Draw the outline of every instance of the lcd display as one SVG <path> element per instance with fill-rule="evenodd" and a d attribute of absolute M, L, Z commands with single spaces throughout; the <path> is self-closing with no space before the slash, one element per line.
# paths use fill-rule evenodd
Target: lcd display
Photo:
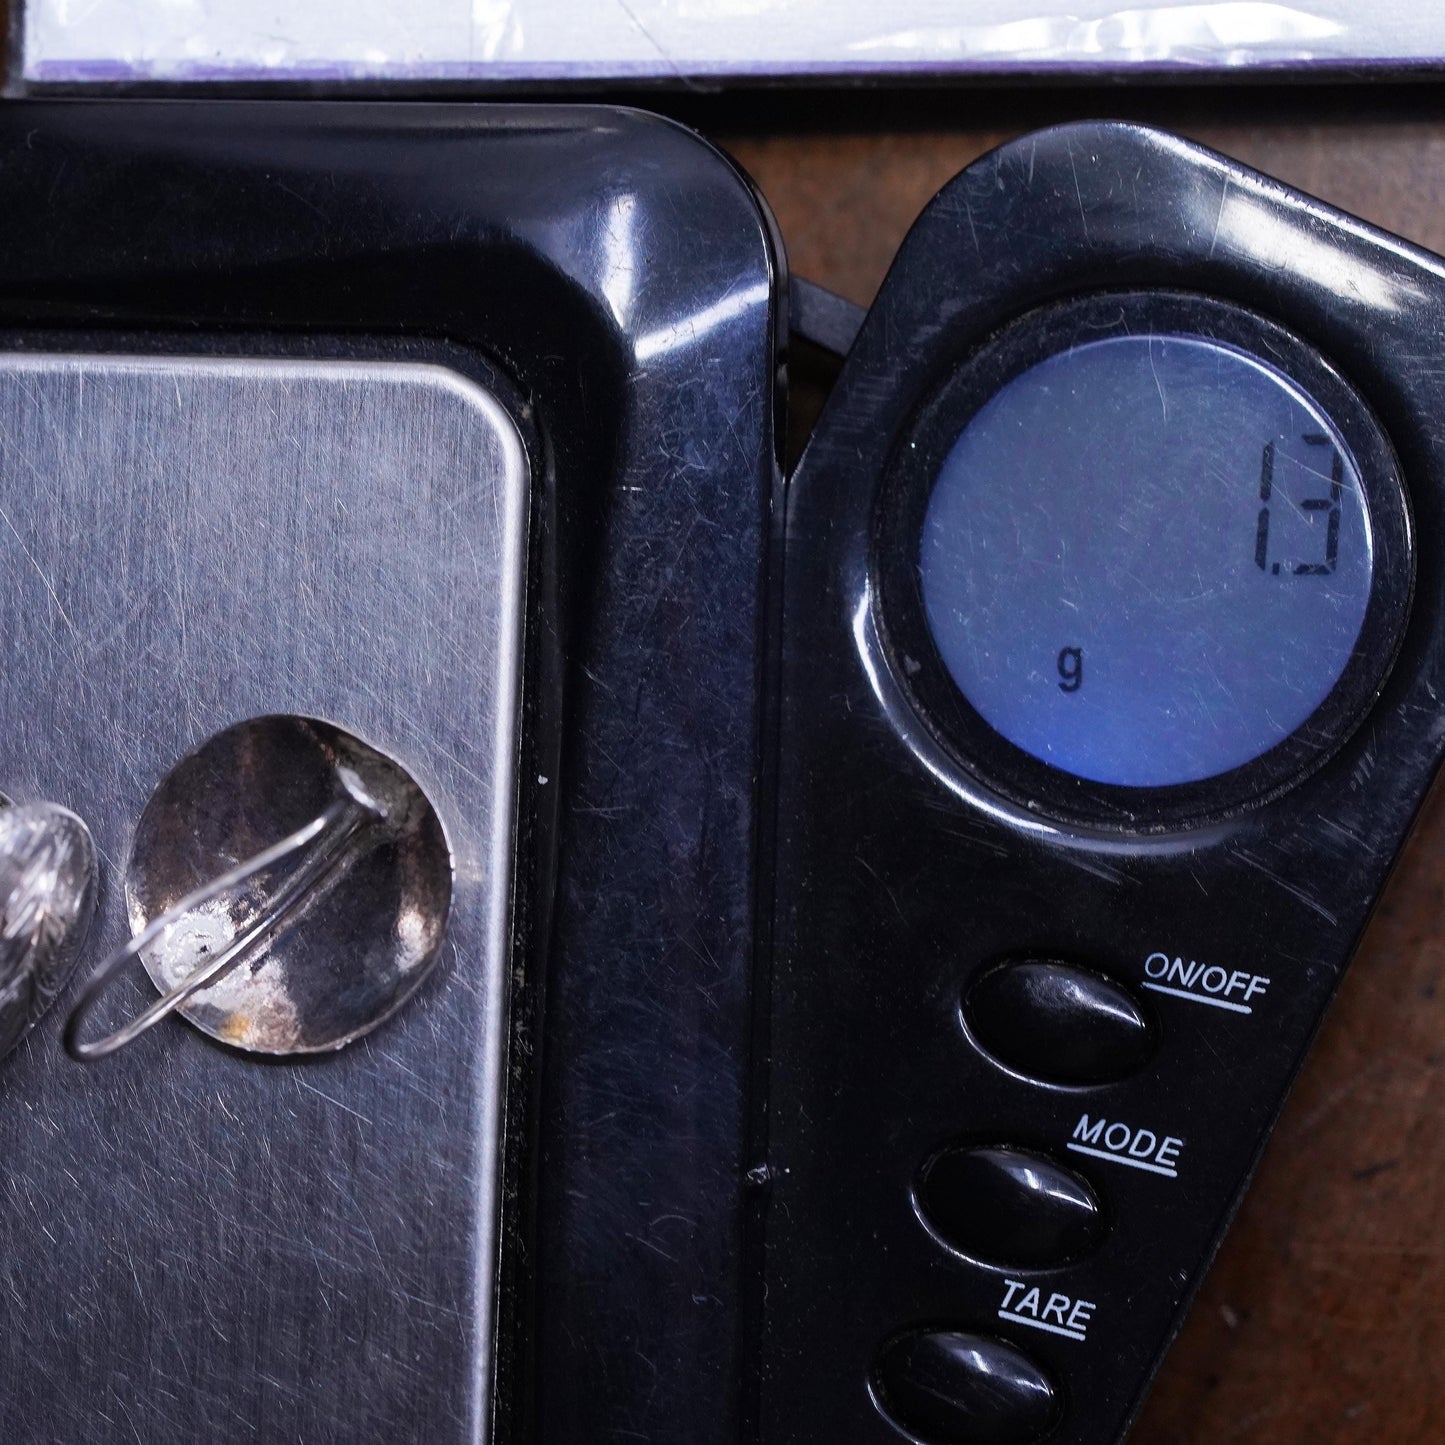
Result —
<path fill-rule="evenodd" d="M 1341 678 L 1359 638 L 1372 586 L 1372 528 L 1357 466 L 1337 426 L 1295 381 L 1249 352 L 1203 336 L 1149 334 L 1111 336 L 1058 352 L 1007 381 L 967 422 L 942 464 L 926 510 L 919 556 L 921 588 L 929 626 L 943 662 L 967 701 L 999 734 L 1034 757 L 1080 778 L 1122 786 L 1163 787 L 1213 778 L 1262 756 L 1307 722 Z"/>

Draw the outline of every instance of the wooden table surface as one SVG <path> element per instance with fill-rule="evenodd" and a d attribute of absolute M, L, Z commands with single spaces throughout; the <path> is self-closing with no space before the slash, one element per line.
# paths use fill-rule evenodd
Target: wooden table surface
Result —
<path fill-rule="evenodd" d="M 1445 1440 L 1445 994 L 1445 796 L 1437 794 L 1426 810 L 1287 1107 L 1248 1199 L 1130 1437 L 1134 1445 L 1345 1445 L 1418 1445 Z M 776 211 L 794 271 L 864 304 L 872 297 L 903 233 L 932 193 L 967 162 L 1009 136 L 1062 119 L 1124 116 L 1164 125 L 1437 251 L 1445 252 L 1445 99 L 1427 87 L 1295 86 L 1273 84 L 1235 87 L 1088 90 L 1066 88 L 685 98 L 657 95 L 643 101 L 697 123 L 742 161 Z"/>

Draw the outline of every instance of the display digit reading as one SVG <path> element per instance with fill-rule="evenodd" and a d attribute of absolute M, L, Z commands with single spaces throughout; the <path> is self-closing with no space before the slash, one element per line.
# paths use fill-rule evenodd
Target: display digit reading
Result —
<path fill-rule="evenodd" d="M 1293 575 L 1330 575 L 1337 566 L 1343 482 L 1343 458 L 1339 449 L 1327 435 L 1320 433 L 1306 433 L 1300 439 L 1308 446 L 1328 448 L 1330 455 L 1330 494 L 1328 498 L 1304 498 L 1299 505 L 1303 513 L 1328 512 L 1324 560 L 1320 562 L 1299 562 L 1292 567 Z M 1270 511 L 1276 455 L 1275 442 L 1269 441 L 1263 449 L 1259 495 L 1262 503 L 1257 518 L 1255 538 L 1255 560 L 1258 567 L 1279 576 L 1282 564 L 1268 561 Z"/>
<path fill-rule="evenodd" d="M 1271 499 L 1275 448 L 1274 442 L 1270 441 L 1264 447 L 1261 467 L 1260 498 L 1262 504 L 1257 518 L 1255 559 L 1258 567 L 1262 570 L 1266 569 L 1267 561 L 1270 514 L 1268 505 Z M 1274 566 L 1274 572 L 1278 574 L 1279 568 L 1277 562 Z"/>
<path fill-rule="evenodd" d="M 1343 460 L 1339 450 L 1328 436 L 1320 433 L 1309 433 L 1302 438 L 1308 445 L 1327 448 L 1331 456 L 1331 482 L 1329 499 L 1309 498 L 1302 501 L 1301 506 L 1307 513 L 1328 510 L 1325 560 L 1321 563 L 1302 563 L 1295 566 L 1296 575 L 1327 575 L 1334 572 L 1337 564 L 1343 476 Z"/>

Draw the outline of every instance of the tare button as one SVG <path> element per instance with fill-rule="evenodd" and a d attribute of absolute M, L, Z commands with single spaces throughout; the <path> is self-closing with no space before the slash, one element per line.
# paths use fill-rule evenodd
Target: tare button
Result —
<path fill-rule="evenodd" d="M 1186 1142 L 1180 1137 L 1163 1134 L 1119 1120 L 1114 1121 L 1084 1113 L 1079 1118 L 1066 1147 L 1072 1151 L 1119 1165 L 1172 1178 L 1178 1176 L 1178 1164 Z"/>
<path fill-rule="evenodd" d="M 1144 962 L 1144 988 L 1194 1003 L 1245 1015 L 1253 1013 L 1254 1001 L 1263 997 L 1270 985 L 1270 978 L 1248 972 L 1161 951 L 1149 953 Z"/>

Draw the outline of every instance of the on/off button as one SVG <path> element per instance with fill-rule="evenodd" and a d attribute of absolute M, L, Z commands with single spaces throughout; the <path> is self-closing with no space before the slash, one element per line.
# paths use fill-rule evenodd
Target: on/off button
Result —
<path fill-rule="evenodd" d="M 1155 1032 L 1140 1002 L 1128 988 L 1096 971 L 1057 959 L 1029 958 L 1003 962 L 985 970 L 966 988 L 962 1010 L 965 1026 L 976 1043 L 1006 1067 L 1041 1081 L 1068 1084 L 1103 1084 L 1127 1077 L 1143 1065 L 1155 1051 Z"/>

